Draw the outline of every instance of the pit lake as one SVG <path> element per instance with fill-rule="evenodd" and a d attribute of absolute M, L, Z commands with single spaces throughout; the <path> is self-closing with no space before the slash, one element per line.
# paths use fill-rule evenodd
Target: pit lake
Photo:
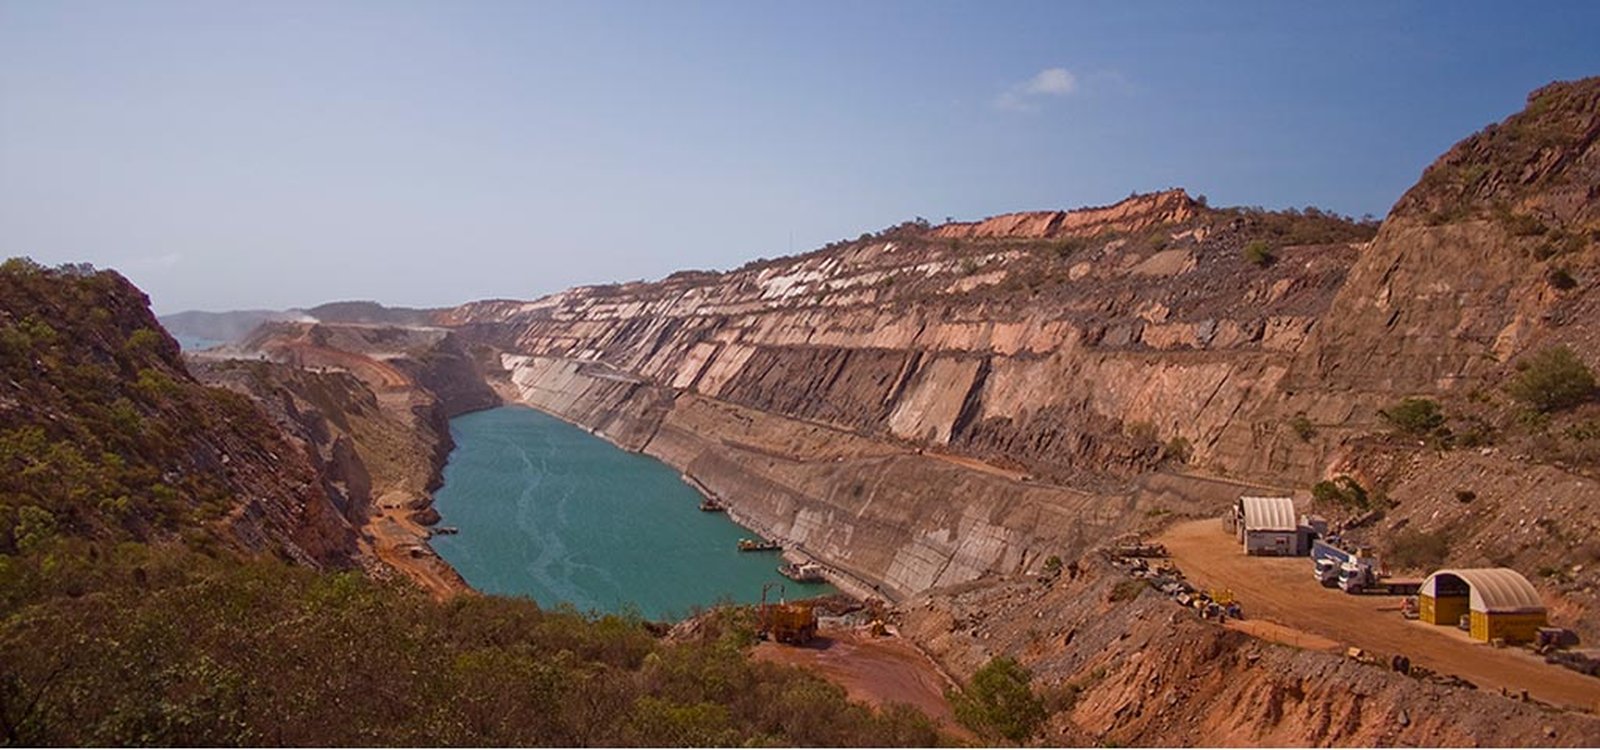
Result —
<path fill-rule="evenodd" d="M 548 609 L 567 602 L 581 610 L 614 613 L 633 608 L 649 619 L 675 619 L 722 601 L 757 602 L 764 582 L 782 583 L 789 599 L 834 592 L 825 584 L 797 584 L 778 575 L 779 553 L 737 552 L 738 539 L 757 535 L 733 523 L 725 514 L 700 511 L 701 496 L 674 469 L 652 458 L 624 451 L 584 430 L 527 407 L 507 406 L 458 416 L 449 423 L 455 444 L 434 501 L 444 526 L 458 527 L 459 534 L 435 536 L 429 543 L 474 588 L 484 593 L 530 597 Z"/>

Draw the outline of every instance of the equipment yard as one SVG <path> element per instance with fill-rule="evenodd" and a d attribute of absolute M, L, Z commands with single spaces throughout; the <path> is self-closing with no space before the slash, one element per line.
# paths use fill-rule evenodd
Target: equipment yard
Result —
<path fill-rule="evenodd" d="M 1168 548 L 1173 562 L 1197 588 L 1229 589 L 1242 604 L 1246 621 L 1236 628 L 1265 639 L 1310 648 L 1326 648 L 1328 640 L 1384 656 L 1405 655 L 1414 663 L 1445 675 L 1457 675 L 1488 691 L 1503 689 L 1515 695 L 1526 689 L 1528 696 L 1554 704 L 1600 711 L 1600 679 L 1546 664 L 1542 658 L 1522 648 L 1496 648 L 1471 640 L 1459 630 L 1404 619 L 1399 612 L 1404 596 L 1352 595 L 1321 586 L 1313 577 L 1311 561 L 1305 557 L 1246 557 L 1216 518 L 1174 524 L 1156 540 Z M 1278 627 L 1258 625 L 1265 619 Z"/>

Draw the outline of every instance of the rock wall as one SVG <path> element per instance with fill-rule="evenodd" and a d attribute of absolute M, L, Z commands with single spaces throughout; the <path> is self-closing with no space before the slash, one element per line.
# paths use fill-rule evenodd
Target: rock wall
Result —
<path fill-rule="evenodd" d="M 651 455 L 683 471 L 698 487 L 725 502 L 738 520 L 825 564 L 843 585 L 891 599 L 992 574 L 1038 569 L 1049 555 L 1071 558 L 1148 519 L 1151 510 L 1194 513 L 1226 502 L 1241 489 L 1238 484 L 1156 474 L 1116 492 L 1093 492 L 1023 480 L 1003 469 L 861 434 L 826 422 L 789 417 L 735 403 L 652 385 L 582 361 L 509 354 L 504 362 L 521 401 L 590 429 L 622 447 Z"/>

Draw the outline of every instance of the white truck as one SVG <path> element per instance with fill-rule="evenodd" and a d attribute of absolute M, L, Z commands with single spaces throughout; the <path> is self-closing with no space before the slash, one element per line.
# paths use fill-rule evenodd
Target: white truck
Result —
<path fill-rule="evenodd" d="M 1349 594 L 1385 594 L 1406 595 L 1417 594 L 1422 580 L 1393 578 L 1382 574 L 1378 559 L 1363 548 L 1357 553 L 1349 552 L 1328 541 L 1317 540 L 1313 544 L 1312 555 L 1316 579 L 1325 587 L 1336 587 Z"/>

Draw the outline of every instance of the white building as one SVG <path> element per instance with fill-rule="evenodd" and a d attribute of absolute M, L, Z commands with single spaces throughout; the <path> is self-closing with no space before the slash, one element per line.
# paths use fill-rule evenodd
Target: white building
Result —
<path fill-rule="evenodd" d="M 1301 533 L 1292 497 L 1263 497 L 1241 496 L 1234 509 L 1233 527 L 1246 555 L 1259 555 L 1299 556 L 1308 554 L 1306 535 Z"/>

